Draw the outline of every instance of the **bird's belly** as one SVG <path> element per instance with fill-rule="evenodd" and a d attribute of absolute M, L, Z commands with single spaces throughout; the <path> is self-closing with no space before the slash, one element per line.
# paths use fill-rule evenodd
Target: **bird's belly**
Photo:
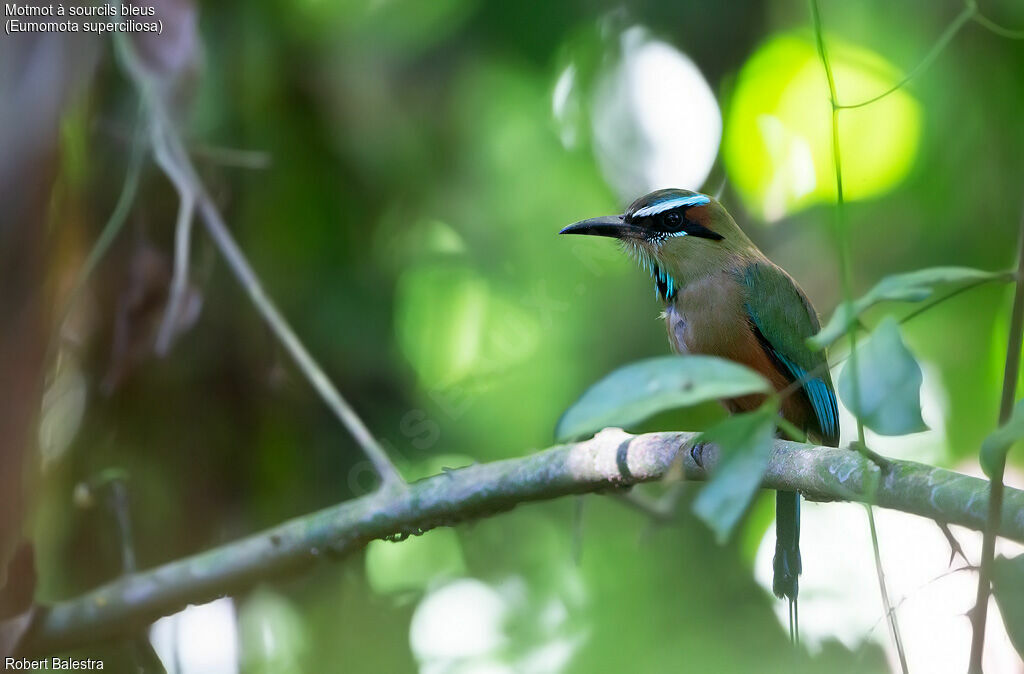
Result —
<path fill-rule="evenodd" d="M 737 321 L 729 321 L 728 317 L 735 313 L 726 310 L 703 307 L 690 307 L 671 305 L 665 311 L 666 326 L 670 343 L 675 351 L 682 354 L 692 354 L 713 355 L 732 360 L 741 361 L 747 360 L 743 348 L 741 331 L 745 329 L 746 325 L 736 325 Z"/>
<path fill-rule="evenodd" d="M 666 326 L 670 343 L 674 351 L 681 354 L 694 354 L 715 356 L 739 363 L 756 371 L 765 376 L 777 391 L 786 388 L 789 383 L 767 357 L 746 323 L 739 307 L 729 307 L 727 301 L 720 304 L 708 304 L 696 306 L 686 304 L 669 306 L 665 311 Z M 732 412 L 751 411 L 761 405 L 765 397 L 761 393 L 720 401 Z M 804 417 L 803 410 L 792 410 L 790 414 L 784 408 L 783 413 L 789 419 L 799 421 Z M 782 407 L 787 408 L 795 398 L 791 396 Z"/>

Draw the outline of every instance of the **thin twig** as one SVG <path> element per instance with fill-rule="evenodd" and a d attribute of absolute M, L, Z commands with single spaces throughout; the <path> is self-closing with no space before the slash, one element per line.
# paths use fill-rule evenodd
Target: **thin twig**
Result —
<path fill-rule="evenodd" d="M 199 193 L 199 209 L 208 232 L 269 326 L 318 393 L 353 436 L 373 465 L 384 484 L 390 486 L 402 484 L 403 479 L 382 448 L 356 413 L 349 405 L 310 354 L 264 290 L 261 284 L 229 232 L 219 212 L 204 190 Z"/>
<path fill-rule="evenodd" d="M 122 557 L 122 574 L 134 574 L 137 569 L 137 562 L 134 545 L 134 539 L 130 514 L 130 507 L 127 486 L 123 480 L 117 480 L 110 485 L 110 507 L 117 525 Z"/>
<path fill-rule="evenodd" d="M 183 139 L 190 155 L 196 158 L 197 163 L 206 162 L 227 168 L 235 168 L 249 170 L 266 170 L 273 164 L 273 158 L 271 152 L 260 150 L 254 150 L 195 142 L 188 139 Z M 99 132 L 119 144 L 128 146 L 130 142 L 130 135 L 121 129 L 118 124 L 104 121 L 100 121 L 97 126 Z"/>
<path fill-rule="evenodd" d="M 901 89 L 931 65 L 934 61 L 945 49 L 952 40 L 968 22 L 973 21 L 996 34 L 1009 39 L 1024 39 L 1024 30 L 1015 30 L 1003 27 L 980 13 L 974 0 L 969 0 L 961 11 L 950 23 L 936 41 L 923 59 L 894 86 L 880 94 L 855 104 L 837 104 L 838 109 L 854 109 L 866 106 L 878 101 Z"/>
<path fill-rule="evenodd" d="M 907 313 L 898 321 L 901 325 L 926 312 L 933 307 L 939 304 L 977 287 L 996 281 L 1004 282 L 1016 279 L 1014 274 L 1010 272 L 1006 272 L 1004 277 L 1003 275 L 972 281 Z"/>
<path fill-rule="evenodd" d="M 947 524 L 942 522 L 936 522 L 936 524 L 946 539 L 950 549 L 949 567 L 953 564 L 958 554 L 968 566 L 970 562 L 959 542 Z"/>
<path fill-rule="evenodd" d="M 852 304 L 852 271 L 849 235 L 846 218 L 842 176 L 839 131 L 839 117 L 840 109 L 835 81 L 824 40 L 820 11 L 817 0 L 810 0 L 812 17 L 818 52 L 828 83 L 831 115 L 832 155 L 835 173 L 837 204 L 837 221 L 836 234 L 840 265 L 840 274 L 844 302 Z M 875 565 L 883 604 L 890 626 L 890 630 L 903 674 L 909 673 L 897 618 L 889 599 L 876 535 L 873 509 L 870 504 L 866 506 L 874 553 Z M 848 328 L 850 347 L 851 387 L 854 400 L 861 402 L 860 387 L 857 359 L 857 326 L 853 322 Z M 858 414 L 856 418 L 858 438 L 857 447 L 864 453 L 867 449 L 863 422 Z M 875 502 L 874 493 L 877 483 L 870 482 L 871 501 Z"/>
<path fill-rule="evenodd" d="M 138 570 L 130 512 L 130 504 L 127 475 L 120 470 L 108 471 L 113 477 L 104 484 L 97 485 L 104 492 L 104 500 L 116 525 L 122 561 L 122 570 L 121 577 L 130 576 Z M 148 638 L 145 628 L 136 630 L 134 635 L 127 641 L 129 656 L 133 661 L 134 671 L 142 673 L 166 673 L 165 669 Z"/>
<path fill-rule="evenodd" d="M 980 13 L 977 13 L 973 18 L 974 21 L 991 32 L 1002 37 L 1010 39 L 1019 40 L 1024 39 L 1024 30 L 1016 30 L 1003 27 Z"/>
<path fill-rule="evenodd" d="M 197 158 L 209 161 L 222 166 L 252 170 L 266 170 L 272 165 L 272 158 L 269 152 L 254 150 L 249 150 L 202 144 L 197 144 L 190 147 L 191 153 Z"/>
<path fill-rule="evenodd" d="M 828 84 L 831 115 L 832 156 L 836 182 L 837 216 L 836 235 L 840 266 L 840 279 L 845 303 L 852 304 L 852 269 L 848 230 L 846 220 L 841 157 L 839 138 L 839 111 L 835 80 L 824 41 L 820 13 L 817 0 L 810 0 L 818 53 L 824 68 Z M 847 332 L 850 343 L 849 359 L 850 359 L 852 391 L 854 400 L 860 400 L 859 381 L 857 362 L 857 334 L 856 325 L 852 323 Z M 857 421 L 858 439 L 861 446 L 865 446 L 863 424 L 858 416 Z"/>
<path fill-rule="evenodd" d="M 836 236 L 840 267 L 840 279 L 845 303 L 852 304 L 852 269 L 848 230 L 846 218 L 839 133 L 839 107 L 835 81 L 823 36 L 820 12 L 817 0 L 810 0 L 818 53 L 826 75 L 829 91 L 829 99 L 831 110 L 831 131 L 832 153 L 836 184 L 837 223 Z M 860 400 L 858 368 L 857 363 L 857 332 L 855 324 L 851 324 L 847 331 L 850 344 L 849 360 L 850 359 L 852 391 L 854 400 Z M 858 439 L 861 445 L 865 447 L 863 425 L 858 417 Z"/>
<path fill-rule="evenodd" d="M 890 600 L 884 573 L 884 569 L 881 559 L 873 508 L 869 503 L 864 506 L 867 514 L 874 556 L 874 563 L 883 605 L 886 609 L 886 616 L 890 626 L 894 642 L 897 646 L 897 651 L 902 672 L 906 673 L 908 669 L 905 653 L 902 646 L 902 639 L 894 607 Z"/>
<path fill-rule="evenodd" d="M 900 598 L 894 608 L 899 609 L 909 600 L 913 598 L 922 591 L 938 581 L 959 573 L 966 571 L 976 571 L 978 568 L 973 566 L 968 563 L 964 566 L 950 569 L 940 574 L 921 584 Z M 884 616 L 879 618 L 863 636 L 860 641 L 866 641 L 885 617 Z"/>
<path fill-rule="evenodd" d="M 136 571 L 137 567 L 130 513 L 130 506 L 127 486 L 128 480 L 128 473 L 120 468 L 108 468 L 76 486 L 74 493 L 74 501 L 79 507 L 88 508 L 98 505 L 103 505 L 115 523 L 122 563 L 121 575 L 130 575 Z"/>
<path fill-rule="evenodd" d="M 657 497 L 633 490 L 615 495 L 617 500 L 627 506 L 643 514 L 654 524 L 663 524 L 673 521 L 677 513 L 678 502 L 683 492 L 681 483 L 677 482 L 669 485 L 663 494 Z"/>
<path fill-rule="evenodd" d="M 257 276 L 229 231 L 219 211 L 198 177 L 175 126 L 166 109 L 162 95 L 139 61 L 128 38 L 118 32 L 114 37 L 120 61 L 134 83 L 151 117 L 151 123 L 159 126 L 171 159 L 195 199 L 205 228 L 265 321 L 299 368 L 334 414 L 347 428 L 375 468 L 385 488 L 405 484 L 400 474 L 377 441 L 310 354 L 296 334 L 264 290 Z"/>
<path fill-rule="evenodd" d="M 995 281 L 1003 282 L 1016 279 L 1016 273 L 1007 271 L 1004 275 L 995 276 L 971 282 L 928 302 L 899 318 L 898 323 L 902 325 L 927 312 L 934 307 L 967 291 Z M 833 360 L 822 363 L 793 381 L 778 393 L 781 402 L 801 389 L 805 384 L 844 362 L 850 354 L 846 354 Z M 859 320 L 854 322 L 855 328 L 860 331 L 867 331 L 866 327 Z"/>
<path fill-rule="evenodd" d="M 62 328 L 95 270 L 126 222 L 138 190 L 143 162 L 147 148 L 145 125 L 141 119 L 142 111 L 140 106 L 139 119 L 131 144 L 130 156 L 121 192 L 110 216 L 92 247 L 77 275 L 67 299 L 60 311 L 56 330 L 48 348 L 47 361 L 52 359 L 56 346 L 60 342 Z"/>
<path fill-rule="evenodd" d="M 869 99 L 853 104 L 836 104 L 837 109 L 854 109 L 866 106 L 876 102 L 901 89 L 929 66 L 945 48 L 965 24 L 973 18 L 976 12 L 976 7 L 968 5 L 956 16 L 943 32 L 926 55 L 903 79 L 886 91 Z"/>
<path fill-rule="evenodd" d="M 175 231 L 175 254 L 173 272 L 168 300 L 155 344 L 155 350 L 158 355 L 165 356 L 168 352 L 175 334 L 188 289 L 188 283 L 192 225 L 194 217 L 196 199 L 187 175 L 180 169 L 182 158 L 172 156 L 173 151 L 165 136 L 164 125 L 154 123 L 152 131 L 152 143 L 157 162 L 174 185 L 179 197 L 179 207 Z"/>
<path fill-rule="evenodd" d="M 987 616 L 996 533 L 999 527 L 1004 490 L 1003 479 L 1006 457 L 1003 453 L 996 464 L 991 475 L 988 517 L 984 533 L 976 601 L 971 616 L 973 631 L 969 670 L 970 674 L 981 674 Z M 1024 212 L 1022 212 L 1019 235 L 1018 272 L 1008 338 L 998 424 L 1003 425 L 1009 420 L 1015 400 L 1022 344 L 1024 340 Z"/>

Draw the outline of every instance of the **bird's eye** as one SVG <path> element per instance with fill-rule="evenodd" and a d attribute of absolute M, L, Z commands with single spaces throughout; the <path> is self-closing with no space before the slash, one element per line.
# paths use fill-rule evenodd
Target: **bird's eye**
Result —
<path fill-rule="evenodd" d="M 669 212 L 664 217 L 663 221 L 668 229 L 675 230 L 681 226 L 682 220 L 682 216 L 677 212 Z"/>

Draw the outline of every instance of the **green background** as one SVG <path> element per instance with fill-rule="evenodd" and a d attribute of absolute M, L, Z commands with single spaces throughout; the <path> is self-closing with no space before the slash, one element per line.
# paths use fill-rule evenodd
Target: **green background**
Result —
<path fill-rule="evenodd" d="M 757 194 L 758 149 L 738 142 L 747 116 L 772 111 L 771 94 L 801 62 L 741 75 L 758 50 L 780 35 L 810 45 L 808 8 L 801 2 L 637 2 L 626 9 L 601 1 L 519 3 L 478 0 L 281 0 L 207 3 L 198 8 L 199 43 L 160 42 L 167 56 L 189 63 L 175 84 L 177 112 L 203 178 L 272 297 L 408 479 L 449 467 L 519 456 L 550 445 L 558 416 L 589 385 L 619 365 L 668 351 L 650 281 L 606 241 L 559 239 L 558 228 L 584 217 L 621 211 L 626 204 L 598 167 L 590 124 L 597 82 L 621 57 L 617 35 L 636 24 L 689 56 L 708 80 L 725 120 L 724 147 L 704 189 L 714 191 L 727 176 L 722 200 L 752 238 L 799 281 L 825 316 L 839 300 L 826 138 L 808 136 L 822 190 L 767 222 Z M 773 612 L 774 599 L 751 578 L 753 549 L 770 522 L 770 501 L 762 499 L 731 542 L 721 547 L 687 508 L 697 488 L 686 487 L 676 520 L 660 527 L 604 495 L 535 505 L 398 544 L 378 542 L 362 553 L 237 597 L 245 671 L 396 672 L 528 671 L 540 648 L 563 645 L 562 671 L 880 671 L 884 657 L 872 642 L 852 652 L 833 641 L 814 657 L 795 659 Z M 138 558 L 143 567 L 154 566 L 366 492 L 372 484 L 358 449 L 293 367 L 197 225 L 191 277 L 203 312 L 163 360 L 114 346 L 114 324 L 141 249 L 170 262 L 177 195 L 157 170 L 147 168 L 127 227 L 101 267 L 79 309 L 83 340 L 63 348 L 61 372 L 72 400 L 47 420 L 66 440 L 43 439 L 45 470 L 32 504 L 42 600 L 69 597 L 118 574 L 117 536 L 103 510 L 75 508 L 73 486 L 112 466 L 128 471 Z M 999 269 L 1012 263 L 1024 170 L 1024 46 L 968 24 L 932 66 L 898 94 L 903 107 L 864 126 L 866 151 L 851 150 L 850 175 L 906 166 L 849 206 L 856 291 L 863 292 L 885 274 L 941 263 Z M 103 62 L 62 122 L 61 170 L 51 205 L 53 228 L 62 243 L 54 277 L 70 276 L 97 236 L 121 189 L 138 104 L 106 44 Z M 917 357 L 934 368 L 947 403 L 941 466 L 971 460 L 996 419 L 1009 294 L 1003 287 L 983 287 L 907 324 L 902 334 Z M 891 70 L 852 57 L 853 66 L 891 83 L 916 64 L 961 7 L 955 3 L 823 2 L 828 37 L 886 60 Z M 429 662 L 409 644 L 415 610 L 454 581 L 501 604 L 500 640 L 476 660 Z M 639 429 L 700 429 L 722 413 L 710 406 L 659 416 Z M 199 151 L 210 146 L 259 150 L 270 158 L 263 169 L 230 168 Z M 577 69 L 578 109 L 559 119 L 551 112 L 554 85 L 569 63 Z M 128 320 L 133 342 L 144 344 L 160 310 L 142 308 Z M 1024 8 L 1005 0 L 985 10 L 1006 25 L 1024 25 Z M 805 114 L 828 113 L 824 81 L 811 78 Z M 869 313 L 868 324 L 908 308 L 888 305 Z M 101 385 L 114 369 L 124 374 L 110 391 Z M 122 648 L 107 646 L 103 656 L 121 663 Z M 741 92 L 754 112 L 735 108 Z"/>

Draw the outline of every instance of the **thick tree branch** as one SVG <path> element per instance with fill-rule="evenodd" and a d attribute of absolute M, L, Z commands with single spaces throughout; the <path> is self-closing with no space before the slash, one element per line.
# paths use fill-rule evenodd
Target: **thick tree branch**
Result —
<path fill-rule="evenodd" d="M 37 653 L 66 649 L 139 629 L 158 617 L 308 565 L 321 556 L 340 557 L 363 547 L 369 540 L 420 533 L 436 527 L 501 513 L 523 503 L 588 492 L 602 492 L 662 478 L 681 455 L 684 479 L 702 481 L 717 463 L 717 448 L 705 445 L 696 464 L 689 451 L 678 451 L 696 436 L 691 433 L 655 433 L 635 436 L 612 428 L 585 442 L 559 446 L 524 457 L 467 467 L 418 481 L 405 490 L 384 490 L 301 517 L 244 539 L 143 572 L 124 577 L 77 598 L 53 605 L 43 616 L 22 650 Z M 883 476 L 877 466 L 852 450 L 811 446 L 779 440 L 763 482 L 766 488 L 800 491 L 814 500 L 864 500 L 866 491 L 865 474 L 878 482 L 875 504 L 974 529 L 985 528 L 989 484 L 983 480 L 913 462 L 894 461 Z M 1024 491 L 1005 489 L 1000 535 L 1024 542 Z"/>

